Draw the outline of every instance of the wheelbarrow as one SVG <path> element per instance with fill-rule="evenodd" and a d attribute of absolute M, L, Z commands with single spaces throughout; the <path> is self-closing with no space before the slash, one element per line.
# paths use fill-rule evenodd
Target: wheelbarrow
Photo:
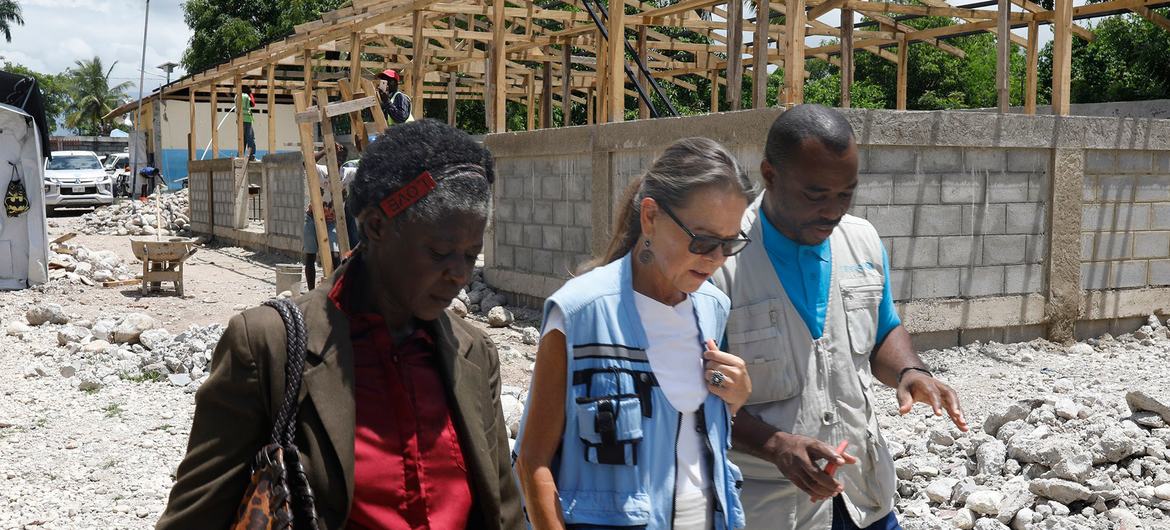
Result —
<path fill-rule="evenodd" d="M 157 240 L 152 239 L 131 239 L 133 254 L 143 263 L 142 284 L 142 294 L 146 295 L 152 290 L 161 291 L 161 282 L 173 282 L 178 295 L 183 296 L 183 263 L 196 252 L 197 248 L 195 241 L 187 238 L 170 238 Z"/>

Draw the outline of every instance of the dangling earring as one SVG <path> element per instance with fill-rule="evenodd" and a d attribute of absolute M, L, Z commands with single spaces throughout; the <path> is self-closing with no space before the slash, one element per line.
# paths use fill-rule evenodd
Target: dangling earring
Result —
<path fill-rule="evenodd" d="M 644 241 L 643 246 L 644 247 L 638 254 L 638 261 L 643 265 L 647 265 L 651 263 L 654 259 L 654 254 L 652 250 L 650 250 L 651 245 L 651 241 L 648 239 Z"/>

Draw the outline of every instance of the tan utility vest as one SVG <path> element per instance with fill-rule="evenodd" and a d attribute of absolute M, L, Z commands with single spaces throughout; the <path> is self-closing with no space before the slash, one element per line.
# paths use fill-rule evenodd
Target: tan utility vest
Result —
<path fill-rule="evenodd" d="M 828 305 L 823 336 L 815 341 L 788 297 L 763 244 L 761 198 L 748 208 L 742 227 L 753 241 L 742 253 L 729 259 L 715 277 L 716 284 L 730 296 L 732 304 L 727 329 L 728 351 L 745 359 L 754 390 L 744 410 L 782 431 L 816 438 L 835 448 L 843 440 L 849 440 L 848 453 L 858 458 L 857 464 L 842 466 L 835 476 L 845 485 L 844 499 L 854 522 L 863 529 L 889 513 L 893 507 L 896 483 L 893 463 L 878 425 L 873 406 L 870 354 L 875 344 L 879 307 L 883 294 L 885 272 L 881 241 L 875 229 L 866 220 L 846 215 L 830 236 L 832 264 Z M 788 517 L 790 525 L 778 519 L 774 528 L 829 529 L 832 521 L 832 501 L 810 503 L 807 495 L 785 479 L 772 463 L 735 450 L 730 454 L 747 479 L 779 480 L 782 506 L 769 512 Z"/>

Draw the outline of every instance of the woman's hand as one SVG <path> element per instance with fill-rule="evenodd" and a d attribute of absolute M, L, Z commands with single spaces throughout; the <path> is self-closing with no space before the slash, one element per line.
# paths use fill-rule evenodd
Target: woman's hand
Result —
<path fill-rule="evenodd" d="M 704 377 L 709 390 L 725 401 L 728 405 L 733 417 L 747 400 L 751 392 L 751 382 L 747 372 L 745 362 L 739 357 L 719 350 L 713 339 L 707 339 L 707 349 L 704 353 L 705 364 Z M 715 375 L 717 371 L 722 377 Z"/>

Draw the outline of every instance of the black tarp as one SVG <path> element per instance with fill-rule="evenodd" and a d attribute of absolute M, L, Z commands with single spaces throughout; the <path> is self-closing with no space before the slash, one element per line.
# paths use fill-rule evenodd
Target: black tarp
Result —
<path fill-rule="evenodd" d="M 47 158 L 51 157 L 51 146 L 49 141 L 50 129 L 46 121 L 42 97 L 36 78 L 19 75 L 4 71 L 0 71 L 0 103 L 20 108 L 33 117 L 39 130 L 43 156 Z"/>

